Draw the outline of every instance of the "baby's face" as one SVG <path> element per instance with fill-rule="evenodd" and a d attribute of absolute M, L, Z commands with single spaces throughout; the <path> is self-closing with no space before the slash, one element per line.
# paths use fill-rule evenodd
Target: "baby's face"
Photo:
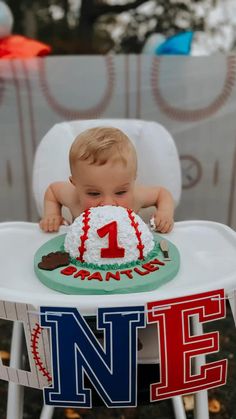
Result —
<path fill-rule="evenodd" d="M 94 164 L 90 164 L 85 161 L 80 161 L 77 166 L 71 179 L 77 191 L 82 212 L 90 207 L 94 207 L 108 205 L 113 205 L 128 208 L 133 208 L 134 204 L 134 193 L 135 173 L 135 169 L 133 164 L 125 166 L 121 161 L 109 161 L 105 164 L 99 166 Z"/>

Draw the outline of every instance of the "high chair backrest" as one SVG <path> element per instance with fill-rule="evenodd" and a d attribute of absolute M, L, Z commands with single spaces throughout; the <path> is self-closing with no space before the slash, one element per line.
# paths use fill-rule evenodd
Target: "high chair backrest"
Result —
<path fill-rule="evenodd" d="M 134 144 L 137 151 L 138 161 L 138 167 L 137 182 L 146 185 L 160 185 L 166 187 L 172 194 L 177 205 L 179 201 L 181 193 L 181 174 L 179 158 L 175 144 L 169 132 L 161 125 L 155 122 L 130 119 L 100 119 L 96 120 L 81 120 L 59 123 L 53 126 L 43 138 L 38 147 L 36 152 L 33 171 L 33 188 L 37 209 L 40 216 L 43 214 L 43 201 L 45 190 L 51 182 L 67 180 L 70 174 L 69 159 L 68 160 L 70 146 L 77 135 L 86 129 L 97 126 L 113 126 L 118 128 L 125 132 Z M 150 215 L 142 213 L 144 219 Z"/>

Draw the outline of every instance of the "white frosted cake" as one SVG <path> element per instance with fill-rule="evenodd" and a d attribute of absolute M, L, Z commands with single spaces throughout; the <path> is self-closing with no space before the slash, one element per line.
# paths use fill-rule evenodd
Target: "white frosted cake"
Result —
<path fill-rule="evenodd" d="M 68 227 L 68 232 L 63 235 L 59 235 L 45 243 L 37 252 L 35 256 L 35 271 L 40 280 L 47 286 L 62 292 L 72 294 L 94 294 L 139 292 L 153 290 L 174 277 L 179 269 L 179 253 L 176 247 L 168 240 L 168 244 L 170 255 L 170 260 L 166 262 L 159 244 L 164 237 L 150 231 L 148 227 L 143 221 L 133 210 L 114 206 L 102 206 L 88 209 L 75 219 L 72 225 Z"/>
<path fill-rule="evenodd" d="M 109 206 L 91 208 L 84 212 L 82 216 L 78 217 L 70 227 L 65 239 L 65 250 L 69 253 L 72 258 L 77 258 L 83 262 L 100 265 L 113 264 L 115 258 L 115 263 L 120 264 L 131 262 L 145 258 L 153 249 L 155 245 L 153 235 L 139 216 L 132 211 L 121 207 Z M 101 248 L 109 247 L 110 241 L 110 250 L 113 250 L 114 256 L 107 257 L 102 256 Z"/>

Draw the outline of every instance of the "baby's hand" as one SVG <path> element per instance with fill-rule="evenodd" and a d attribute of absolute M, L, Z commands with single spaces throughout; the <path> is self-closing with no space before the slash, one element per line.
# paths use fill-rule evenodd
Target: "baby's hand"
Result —
<path fill-rule="evenodd" d="M 157 210 L 154 215 L 155 230 L 162 233 L 167 233 L 171 231 L 173 227 L 174 223 L 174 221 L 172 213 L 169 212 L 164 210 Z"/>
<path fill-rule="evenodd" d="M 59 229 L 60 225 L 65 224 L 65 222 L 64 218 L 60 215 L 51 215 L 44 217 L 39 224 L 41 229 L 45 232 L 57 232 Z"/>

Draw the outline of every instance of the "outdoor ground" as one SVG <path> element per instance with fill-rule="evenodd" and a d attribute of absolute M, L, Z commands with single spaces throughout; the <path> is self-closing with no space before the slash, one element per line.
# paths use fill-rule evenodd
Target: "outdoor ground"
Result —
<path fill-rule="evenodd" d="M 215 389 L 209 390 L 209 403 L 210 419 L 236 419 L 236 330 L 229 305 L 227 303 L 227 315 L 225 319 L 216 322 L 212 322 L 204 326 L 204 332 L 209 331 L 218 330 L 220 334 L 220 352 L 217 354 L 212 354 L 207 360 L 208 362 L 223 358 L 228 359 L 228 375 L 227 384 L 221 387 Z M 98 407 L 91 410 L 79 409 L 65 409 L 59 408 L 55 409 L 53 419 L 106 419 L 154 419 L 158 418 L 163 419 L 175 419 L 170 400 L 130 409 L 109 409 L 102 407 Z M 39 419 L 42 403 L 42 391 L 25 388 L 25 398 L 24 419 Z M 11 331 L 11 326 L 8 321 L 0 320 L 0 353 L 6 366 L 9 362 L 9 350 Z M 0 419 L 5 419 L 6 415 L 7 391 L 7 383 L 0 379 Z M 188 419 L 194 419 L 193 408 L 193 397 L 189 396 L 185 398 Z"/>

